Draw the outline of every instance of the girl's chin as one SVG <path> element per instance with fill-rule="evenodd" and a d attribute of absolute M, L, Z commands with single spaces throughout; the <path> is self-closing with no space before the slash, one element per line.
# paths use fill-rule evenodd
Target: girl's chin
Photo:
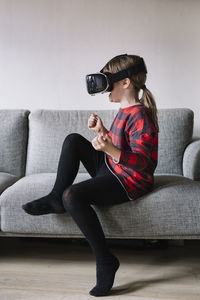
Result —
<path fill-rule="evenodd" d="M 114 99 L 111 97 L 111 93 L 110 92 L 109 97 L 110 102 L 119 102 L 119 100 Z"/>
<path fill-rule="evenodd" d="M 119 103 L 120 101 L 120 100 L 109 98 L 110 102 L 112 102 Z"/>

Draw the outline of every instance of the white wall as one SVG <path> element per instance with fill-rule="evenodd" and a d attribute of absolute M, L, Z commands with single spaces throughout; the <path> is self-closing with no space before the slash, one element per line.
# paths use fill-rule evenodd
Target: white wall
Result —
<path fill-rule="evenodd" d="M 200 136 L 199 100 L 200 96 L 200 86 L 199 81 L 200 61 L 199 57 L 200 49 L 200 1 L 196 0 L 31 0 L 0 0 L 0 109 L 25 108 L 30 110 L 42 108 L 49 109 L 117 109 L 119 104 L 109 103 L 107 94 L 92 97 L 87 94 L 85 84 L 85 74 L 99 71 L 110 58 L 123 53 L 143 55 L 148 68 L 147 86 L 155 96 L 158 108 L 190 107 L 195 113 L 194 135 Z"/>

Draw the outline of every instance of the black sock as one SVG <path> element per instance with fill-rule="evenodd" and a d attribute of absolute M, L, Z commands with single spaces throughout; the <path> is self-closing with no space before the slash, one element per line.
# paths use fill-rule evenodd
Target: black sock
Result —
<path fill-rule="evenodd" d="M 105 259 L 105 260 L 97 260 L 96 275 L 97 281 L 96 285 L 89 293 L 94 296 L 104 296 L 109 292 L 112 287 L 114 282 L 115 274 L 120 265 L 119 261 L 112 253 L 110 257 Z"/>
<path fill-rule="evenodd" d="M 34 200 L 23 205 L 22 204 L 22 208 L 29 214 L 34 215 L 40 215 L 52 213 L 64 213 L 65 211 L 61 200 L 61 196 L 59 196 L 59 194 L 54 191 L 53 191 L 48 194 L 48 195 L 36 200 Z"/>

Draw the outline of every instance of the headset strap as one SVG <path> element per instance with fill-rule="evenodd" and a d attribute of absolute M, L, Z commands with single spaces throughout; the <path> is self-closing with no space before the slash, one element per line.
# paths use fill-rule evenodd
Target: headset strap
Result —
<path fill-rule="evenodd" d="M 143 72 L 147 73 L 147 71 L 143 58 L 141 58 L 142 61 L 138 64 L 134 66 L 124 70 L 120 71 L 116 73 L 113 73 L 105 72 L 106 76 L 107 74 L 109 78 L 112 82 L 113 83 L 121 80 L 128 77 L 129 78 L 136 75 L 141 72 Z M 102 70 L 99 72 L 104 73 Z"/>

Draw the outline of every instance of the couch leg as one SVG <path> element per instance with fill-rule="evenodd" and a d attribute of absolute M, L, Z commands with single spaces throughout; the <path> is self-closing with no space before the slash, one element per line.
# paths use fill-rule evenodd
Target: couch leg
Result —
<path fill-rule="evenodd" d="M 184 239 L 173 239 L 175 240 L 171 239 L 169 241 L 169 245 L 172 246 L 181 246 L 179 247 L 184 246 Z"/>
<path fill-rule="evenodd" d="M 165 249 L 169 247 L 169 245 L 168 240 L 164 239 L 145 239 L 144 242 L 144 248 L 155 249 Z"/>
<path fill-rule="evenodd" d="M 145 248 L 160 249 L 165 249 L 171 246 L 174 247 L 172 246 L 180 247 L 184 246 L 184 240 L 178 239 L 146 239 L 145 241 L 144 239 L 144 244 Z"/>

